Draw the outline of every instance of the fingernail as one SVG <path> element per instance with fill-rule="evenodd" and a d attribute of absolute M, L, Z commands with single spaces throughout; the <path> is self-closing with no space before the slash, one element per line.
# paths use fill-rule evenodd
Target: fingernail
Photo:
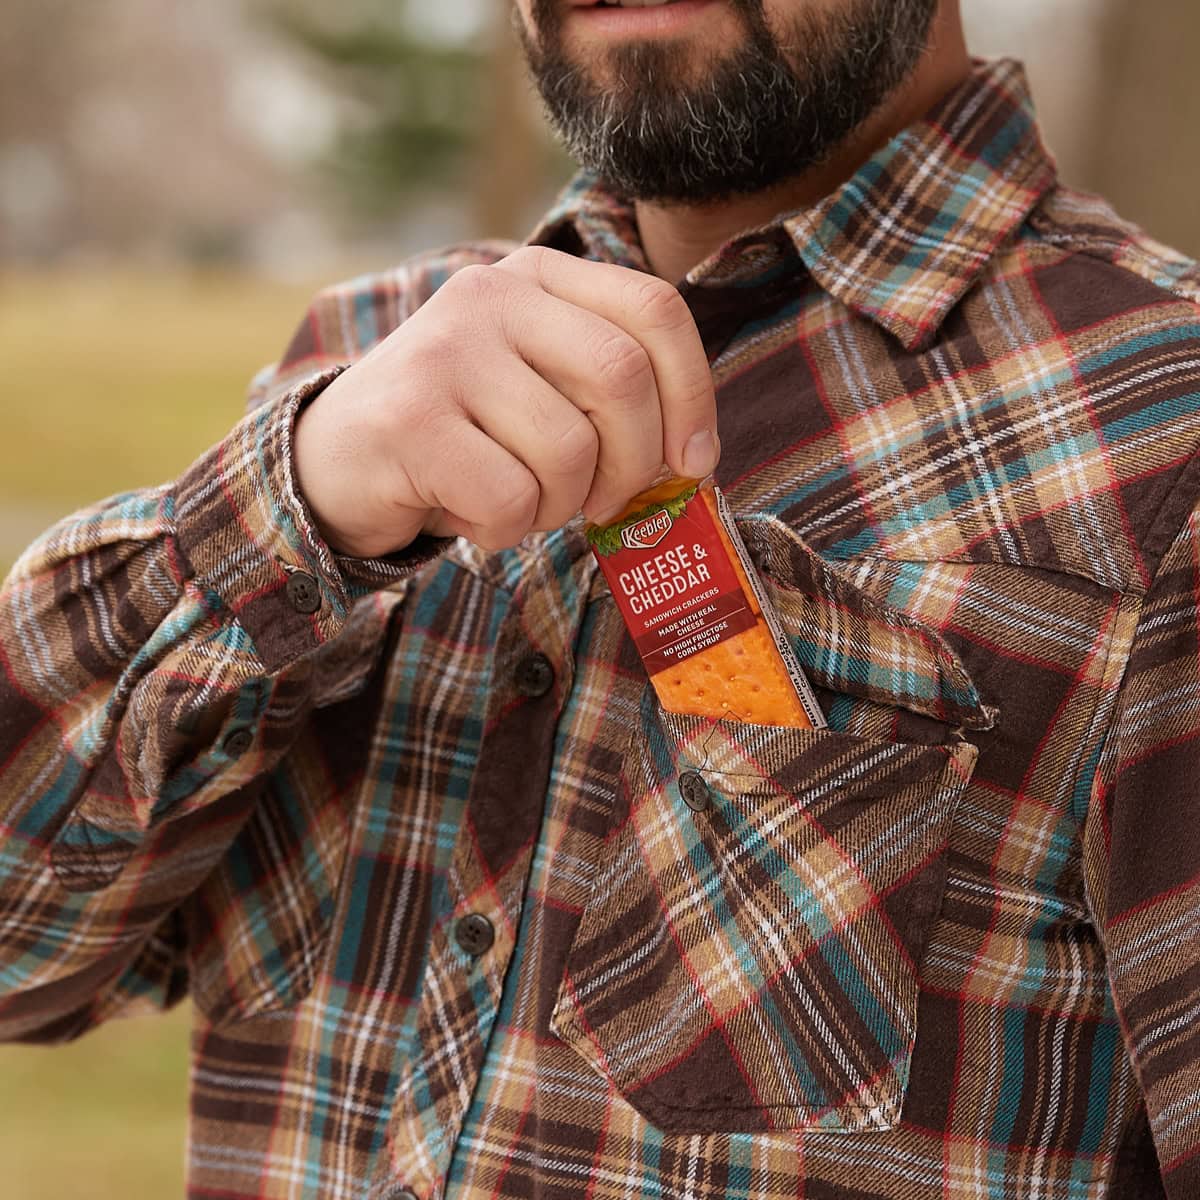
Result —
<path fill-rule="evenodd" d="M 695 478 L 701 478 L 712 471 L 718 461 L 718 449 L 716 441 L 711 431 L 703 430 L 696 433 L 688 440 L 683 449 L 682 464 L 684 475 Z"/>

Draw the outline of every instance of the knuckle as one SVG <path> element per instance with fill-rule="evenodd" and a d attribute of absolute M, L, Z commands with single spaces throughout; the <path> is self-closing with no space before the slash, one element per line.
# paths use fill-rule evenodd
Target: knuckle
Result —
<path fill-rule="evenodd" d="M 497 490 L 496 496 L 489 498 L 487 516 L 475 524 L 473 540 L 484 550 L 495 551 L 515 545 L 533 528 L 540 492 L 536 484 L 526 473 L 526 482 L 514 484 Z"/>
<path fill-rule="evenodd" d="M 572 475 L 589 470 L 594 466 L 598 453 L 599 441 L 596 429 L 586 418 L 581 417 L 569 425 L 557 436 L 553 449 L 553 459 L 557 473 Z"/>
<path fill-rule="evenodd" d="M 504 269 L 503 262 L 492 266 L 474 265 L 465 268 L 452 277 L 446 286 L 465 275 L 458 301 L 458 314 L 463 336 L 457 352 L 477 353 L 481 346 L 495 346 L 497 337 L 505 338 L 511 347 L 523 339 L 523 330 L 529 326 L 529 309 L 536 292 L 524 275 L 515 276 Z"/>
<path fill-rule="evenodd" d="M 424 381 L 425 385 L 413 397 L 397 401 L 387 424 L 380 427 L 378 433 L 382 443 L 404 447 L 438 445 L 444 442 L 453 406 L 453 400 L 447 403 L 451 389 L 438 372 L 436 360 L 432 360 L 431 367 Z"/>
<path fill-rule="evenodd" d="M 700 378 L 685 391 L 680 391 L 675 397 L 676 411 L 685 419 L 692 419 L 705 423 L 715 422 L 715 394 L 709 378 Z"/>
<path fill-rule="evenodd" d="M 471 264 L 455 272 L 445 284 L 443 290 L 449 289 L 458 299 L 475 304 L 493 303 L 498 300 L 507 286 L 502 274 L 493 267 L 482 264 Z"/>
<path fill-rule="evenodd" d="M 630 305 L 646 324 L 658 329 L 674 329 L 686 326 L 691 320 L 691 314 L 678 290 L 664 280 L 654 277 L 638 278 L 629 285 L 631 294 L 629 298 Z"/>
<path fill-rule="evenodd" d="M 603 513 L 623 505 L 641 490 L 636 483 L 636 478 L 629 473 L 602 466 L 598 468 L 585 502 L 592 513 Z"/>
<path fill-rule="evenodd" d="M 490 519 L 488 524 L 491 529 L 518 530 L 518 537 L 523 535 L 531 523 L 539 502 L 540 489 L 536 481 L 528 471 L 512 471 L 513 478 L 505 479 L 490 502 Z"/>
<path fill-rule="evenodd" d="M 651 383 L 653 376 L 651 361 L 645 349 L 631 337 L 619 334 L 603 336 L 593 348 L 592 356 L 597 377 L 606 387 L 621 397 L 632 397 Z"/>
<path fill-rule="evenodd" d="M 549 255 L 554 253 L 544 246 L 522 246 L 510 253 L 502 260 L 503 264 L 511 268 L 536 276 L 540 275 L 546 264 Z"/>

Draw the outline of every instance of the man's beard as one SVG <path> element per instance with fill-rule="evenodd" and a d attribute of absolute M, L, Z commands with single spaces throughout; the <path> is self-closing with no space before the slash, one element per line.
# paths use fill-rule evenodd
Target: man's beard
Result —
<path fill-rule="evenodd" d="M 761 0 L 727 0 L 746 28 L 744 44 L 698 71 L 691 69 L 687 44 L 668 40 L 618 45 L 605 57 L 605 82 L 566 55 L 561 40 L 562 0 L 533 0 L 539 44 L 535 45 L 518 17 L 517 24 L 533 76 L 550 119 L 572 156 L 619 192 L 634 199 L 705 205 L 756 192 L 795 177 L 825 160 L 911 72 L 925 48 L 938 0 L 851 0 L 834 12 L 798 12 L 784 32 L 787 50 L 767 25 Z"/>

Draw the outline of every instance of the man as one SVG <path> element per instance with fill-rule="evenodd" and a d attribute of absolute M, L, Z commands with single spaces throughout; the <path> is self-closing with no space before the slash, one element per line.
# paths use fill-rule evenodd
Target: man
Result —
<path fill-rule="evenodd" d="M 189 1194 L 225 1197 L 804 1197 L 808 1200 L 1190 1198 L 1200 1195 L 1200 958 L 1195 854 L 1200 482 L 1200 271 L 1056 180 L 1016 65 L 969 60 L 954 0 L 678 0 L 664 4 L 518 0 L 517 24 L 549 111 L 587 170 L 523 248 L 467 245 L 321 295 L 241 424 L 176 482 L 106 501 L 50 530 L 17 564 L 0 602 L 0 787 L 3 839 L 0 1031 L 19 1040 L 69 1039 L 114 1014 L 194 998 Z M 830 725 L 816 731 L 684 717 L 660 709 L 576 516 L 604 518 L 666 466 L 686 475 L 715 471 Z"/>

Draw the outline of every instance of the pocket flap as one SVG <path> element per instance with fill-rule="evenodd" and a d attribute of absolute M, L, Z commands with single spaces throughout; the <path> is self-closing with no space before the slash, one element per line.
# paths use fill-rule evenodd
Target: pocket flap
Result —
<path fill-rule="evenodd" d="M 666 748 L 683 768 L 696 770 L 712 781 L 728 780 L 733 789 L 748 795 L 761 791 L 794 795 L 806 801 L 848 792 L 863 799 L 892 795 L 946 770 L 948 760 L 974 753 L 974 747 L 961 741 L 945 745 L 893 743 L 823 730 L 751 724 L 730 719 L 714 719 L 662 711 L 657 714 L 667 738 Z"/>
<path fill-rule="evenodd" d="M 802 537 L 777 518 L 769 516 L 738 518 L 737 525 L 802 667 L 814 681 L 830 689 L 864 697 L 883 704 L 896 705 L 961 728 L 981 730 L 993 727 L 997 711 L 984 703 L 960 659 L 937 631 L 865 593 L 840 569 L 816 552 Z"/>

